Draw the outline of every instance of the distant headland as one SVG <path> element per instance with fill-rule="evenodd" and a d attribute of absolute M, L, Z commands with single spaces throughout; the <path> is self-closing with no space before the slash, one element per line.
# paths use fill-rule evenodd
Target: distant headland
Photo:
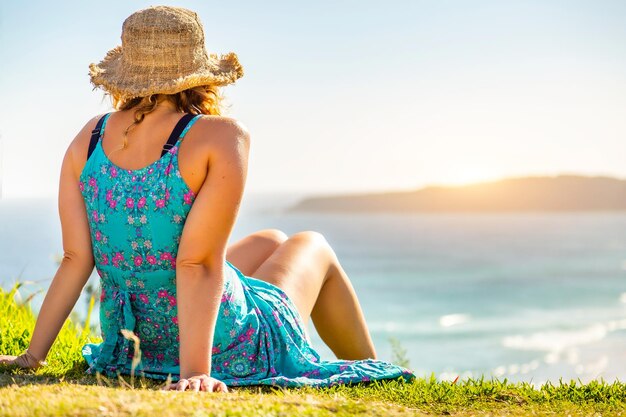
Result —
<path fill-rule="evenodd" d="M 395 212 L 491 212 L 514 211 L 603 211 L 626 210 L 626 180 L 603 176 L 558 175 L 558 176 L 536 176 L 505 178 L 500 180 L 459 186 L 428 186 L 415 190 L 308 197 L 289 207 L 286 211 L 317 211 L 366 212 L 380 211 Z"/>

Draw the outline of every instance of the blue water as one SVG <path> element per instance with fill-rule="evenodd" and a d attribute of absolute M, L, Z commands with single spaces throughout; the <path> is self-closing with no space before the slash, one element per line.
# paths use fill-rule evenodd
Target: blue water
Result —
<path fill-rule="evenodd" d="M 289 234 L 304 230 L 315 230 L 324 234 L 336 252 L 358 295 L 380 358 L 393 360 L 391 337 L 396 338 L 407 351 L 410 367 L 423 376 L 433 373 L 442 380 L 483 375 L 539 383 L 560 378 L 588 380 L 601 377 L 607 380 L 625 379 L 626 369 L 626 213 L 611 212 L 589 213 L 411 214 L 376 213 L 372 214 L 288 213 L 282 209 L 297 200 L 300 195 L 246 195 L 230 243 L 262 228 L 278 228 Z M 62 253 L 60 228 L 55 201 L 47 200 L 0 200 L 0 283 L 7 288 L 18 275 L 23 280 L 45 280 L 23 288 L 24 297 L 39 287 L 45 288 L 56 271 L 56 260 Z M 313 343 L 324 359 L 335 358 L 309 324 Z M 86 299 L 81 299 L 75 310 L 79 316 L 85 312 Z M 38 308 L 42 298 L 42 293 L 33 299 L 33 307 Z M 98 283 L 94 272 L 90 282 Z"/>

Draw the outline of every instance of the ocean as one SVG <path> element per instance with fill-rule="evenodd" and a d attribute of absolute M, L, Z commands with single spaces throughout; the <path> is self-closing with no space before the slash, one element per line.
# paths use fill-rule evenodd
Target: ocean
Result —
<path fill-rule="evenodd" d="M 315 230 L 325 235 L 351 279 L 363 309 L 380 359 L 394 359 L 394 339 L 405 350 L 409 365 L 420 376 L 434 375 L 441 380 L 482 376 L 541 384 L 546 381 L 579 379 L 583 382 L 599 378 L 609 381 L 626 378 L 626 212 L 504 213 L 345 213 L 287 212 L 283 209 L 304 195 L 270 194 L 246 194 L 230 243 L 260 229 L 277 227 L 289 235 L 302 230 Z M 22 288 L 23 297 L 47 286 L 56 270 L 62 247 L 56 201 L 40 199 L 0 200 L 0 285 L 8 289 L 16 279 L 37 281 Z M 319 337 L 310 322 L 309 327 L 314 347 L 326 361 L 336 358 Z M 85 314 L 87 300 L 84 296 L 75 307 L 76 315 Z M 33 309 L 38 309 L 44 294 L 40 293 L 32 299 Z M 97 283 L 95 271 L 90 280 Z"/>

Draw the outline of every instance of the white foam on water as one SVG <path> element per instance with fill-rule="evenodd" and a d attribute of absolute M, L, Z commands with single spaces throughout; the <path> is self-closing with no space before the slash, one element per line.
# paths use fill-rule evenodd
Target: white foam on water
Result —
<path fill-rule="evenodd" d="M 537 332 L 529 335 L 515 335 L 502 338 L 502 345 L 507 348 L 532 351 L 561 352 L 567 348 L 587 344 L 601 340 L 606 337 L 609 331 L 608 326 L 601 323 L 597 323 L 586 328 L 574 330 L 557 330 Z"/>
<path fill-rule="evenodd" d="M 601 373 L 606 370 L 607 366 L 608 366 L 609 360 L 608 356 L 603 355 L 596 361 L 585 364 L 580 364 L 575 367 L 575 372 L 578 374 L 586 374 L 597 375 Z"/>
<path fill-rule="evenodd" d="M 464 324 L 470 321 L 471 317 L 469 314 L 450 314 L 439 317 L 436 323 L 433 321 L 407 322 L 397 321 L 373 321 L 368 324 L 370 331 L 375 332 L 383 332 L 405 334 L 431 333 L 440 331 L 440 328 L 447 328 Z"/>
<path fill-rule="evenodd" d="M 491 372 L 494 377 L 500 377 L 506 374 L 507 368 L 506 366 L 502 365 L 497 367 Z"/>
<path fill-rule="evenodd" d="M 543 351 L 547 352 L 545 363 L 552 363 L 559 359 L 560 354 L 569 349 L 568 358 L 568 362 L 573 363 L 578 361 L 575 353 L 569 348 L 588 344 L 602 340 L 610 333 L 616 331 L 626 329 L 626 318 L 611 320 L 600 323 L 596 323 L 582 329 L 566 330 L 555 330 L 538 332 L 527 335 L 515 335 L 502 338 L 502 345 L 508 348 L 529 351 Z"/>
<path fill-rule="evenodd" d="M 470 315 L 466 314 L 447 314 L 449 315 L 444 315 L 439 318 L 439 325 L 442 327 L 449 327 L 466 323 L 470 320 Z"/>
<path fill-rule="evenodd" d="M 554 364 L 560 361 L 560 356 L 559 352 L 550 352 L 544 356 L 544 362 L 547 364 Z"/>

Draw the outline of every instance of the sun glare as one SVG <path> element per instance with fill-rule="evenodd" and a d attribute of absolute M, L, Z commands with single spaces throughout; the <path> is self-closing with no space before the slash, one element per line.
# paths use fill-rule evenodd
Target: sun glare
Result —
<path fill-rule="evenodd" d="M 460 186 L 473 184 L 483 182 L 495 181 L 503 178 L 507 175 L 497 175 L 492 173 L 488 173 L 485 171 L 476 170 L 474 171 L 470 171 L 456 172 L 441 176 L 439 180 L 432 182 L 439 185 L 450 186 Z"/>

